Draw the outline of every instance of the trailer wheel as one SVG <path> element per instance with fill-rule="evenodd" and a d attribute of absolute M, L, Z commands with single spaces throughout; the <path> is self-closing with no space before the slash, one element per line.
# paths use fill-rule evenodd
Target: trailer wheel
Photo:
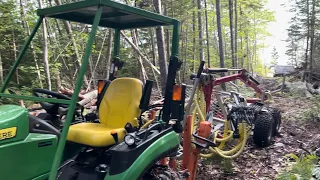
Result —
<path fill-rule="evenodd" d="M 269 108 L 270 112 L 271 111 L 274 121 L 273 132 L 273 136 L 277 136 L 275 135 L 279 134 L 280 129 L 282 121 L 281 120 L 282 116 L 281 118 L 281 113 L 279 109 L 275 108 Z"/>
<path fill-rule="evenodd" d="M 261 147 L 265 147 L 269 145 L 271 142 L 273 135 L 274 121 L 271 113 L 270 113 L 266 111 L 262 111 L 257 114 L 256 119 L 254 124 L 253 139 L 255 144 Z"/>

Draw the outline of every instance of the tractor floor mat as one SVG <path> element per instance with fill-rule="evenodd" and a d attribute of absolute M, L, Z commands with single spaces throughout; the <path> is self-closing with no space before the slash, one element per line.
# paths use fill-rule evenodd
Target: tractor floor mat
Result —
<path fill-rule="evenodd" d="M 57 180 L 98 180 L 103 180 L 105 176 L 106 173 L 100 173 L 94 170 L 96 169 L 92 168 L 89 168 L 79 165 L 75 162 L 72 162 L 62 168 L 58 171 Z"/>

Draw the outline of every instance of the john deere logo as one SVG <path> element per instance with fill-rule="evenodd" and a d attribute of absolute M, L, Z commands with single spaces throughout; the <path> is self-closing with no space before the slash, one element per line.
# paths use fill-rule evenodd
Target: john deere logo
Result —
<path fill-rule="evenodd" d="M 16 136 L 17 127 L 10 127 L 12 128 L 0 129 L 0 141 L 3 140 L 12 138 Z"/>

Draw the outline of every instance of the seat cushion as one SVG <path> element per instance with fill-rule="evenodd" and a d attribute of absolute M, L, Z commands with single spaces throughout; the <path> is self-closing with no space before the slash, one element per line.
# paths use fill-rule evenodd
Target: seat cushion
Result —
<path fill-rule="evenodd" d="M 135 126 L 139 126 L 134 119 L 139 117 L 141 112 L 139 107 L 143 89 L 143 83 L 139 79 L 133 78 L 117 78 L 111 82 L 104 95 L 101 101 L 99 108 L 99 115 L 100 123 L 106 125 L 111 128 L 121 128 L 125 126 L 128 122 Z"/>
<path fill-rule="evenodd" d="M 94 147 L 102 147 L 109 146 L 115 144 L 115 141 L 111 134 L 111 132 L 116 131 L 118 135 L 118 141 L 123 141 L 124 137 L 126 133 L 125 129 L 123 128 L 112 129 L 103 124 L 93 123 L 81 123 L 70 126 L 67 138 L 67 140 L 77 143 L 86 145 Z"/>

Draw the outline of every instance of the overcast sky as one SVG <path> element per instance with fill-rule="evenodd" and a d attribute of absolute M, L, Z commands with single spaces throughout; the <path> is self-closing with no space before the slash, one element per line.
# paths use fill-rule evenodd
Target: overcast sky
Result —
<path fill-rule="evenodd" d="M 274 46 L 278 52 L 279 56 L 279 61 L 278 59 L 279 64 L 283 64 L 283 65 L 287 64 L 288 58 L 285 54 L 286 48 L 287 43 L 283 40 L 287 39 L 287 32 L 286 30 L 289 26 L 289 22 L 292 15 L 292 13 L 287 12 L 287 9 L 280 5 L 287 2 L 287 0 L 269 0 L 268 5 L 267 3 L 267 8 L 273 11 L 275 11 L 275 17 L 276 21 L 268 24 L 268 31 L 273 35 L 271 36 L 266 38 L 264 42 L 267 47 L 262 50 L 261 55 L 262 60 L 266 63 L 270 62 L 271 58 L 271 53 Z"/>

